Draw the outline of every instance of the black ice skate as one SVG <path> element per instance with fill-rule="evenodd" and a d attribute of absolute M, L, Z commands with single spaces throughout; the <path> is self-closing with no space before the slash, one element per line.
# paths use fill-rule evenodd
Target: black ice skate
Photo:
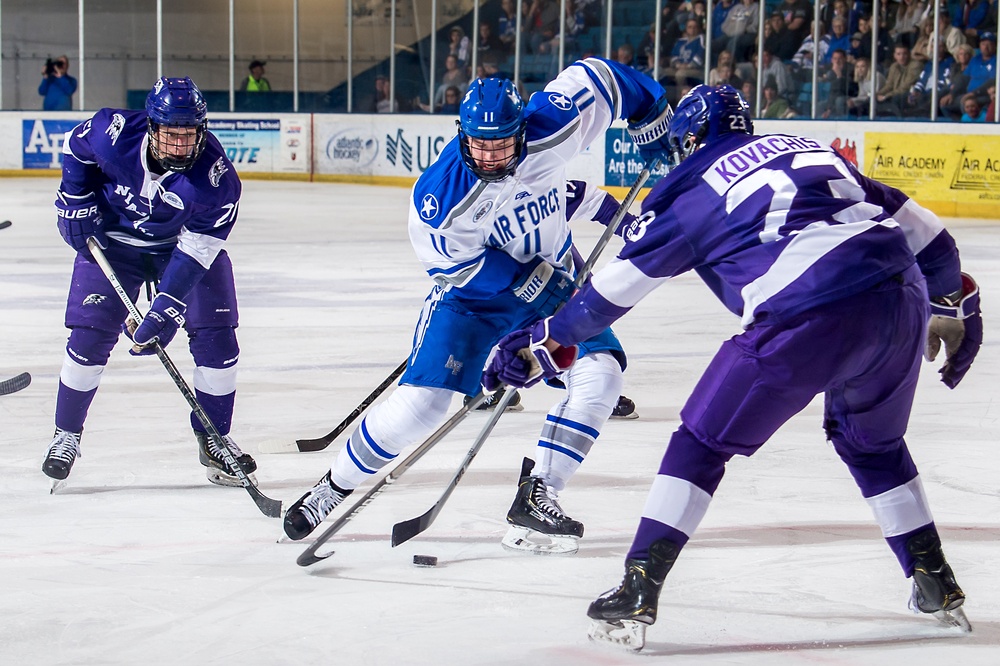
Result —
<path fill-rule="evenodd" d="M 934 530 L 927 530 L 911 537 L 906 544 L 907 550 L 916 560 L 913 576 L 913 588 L 909 606 L 916 612 L 931 614 L 942 623 L 951 627 L 958 627 L 967 633 L 973 630 L 962 608 L 965 596 L 944 556 L 939 537 Z"/>
<path fill-rule="evenodd" d="M 644 646 L 646 627 L 656 621 L 658 597 L 666 576 L 674 564 L 680 550 L 676 544 L 666 540 L 658 540 L 649 547 L 649 559 L 627 559 L 624 578 L 618 588 L 608 591 L 591 604 L 587 614 L 594 621 L 589 631 L 590 640 L 608 643 L 634 651 L 641 650 Z"/>
<path fill-rule="evenodd" d="M 507 515 L 507 521 L 511 526 L 501 543 L 505 549 L 536 554 L 571 554 L 577 552 L 579 539 L 584 535 L 584 524 L 565 515 L 557 501 L 555 492 L 550 489 L 541 478 L 530 475 L 534 462 L 525 457 L 522 467 L 517 494 Z"/>
<path fill-rule="evenodd" d="M 206 475 L 208 480 L 217 485 L 232 487 L 242 487 L 242 483 L 238 477 L 229 473 L 227 465 L 221 449 L 216 441 L 204 432 L 194 430 L 199 446 L 199 462 L 206 467 Z M 233 456 L 251 482 L 256 486 L 257 482 L 252 474 L 257 468 L 256 462 L 250 455 L 243 452 L 229 435 L 225 435 L 223 438 Z"/>
<path fill-rule="evenodd" d="M 609 418 L 618 419 L 632 420 L 639 418 L 634 401 L 623 395 L 618 397 L 618 401 Z"/>
<path fill-rule="evenodd" d="M 310 534 L 353 490 L 344 490 L 332 483 L 330 471 L 311 489 L 290 507 L 286 511 L 283 523 L 284 532 L 291 540 L 301 540 Z"/>
<path fill-rule="evenodd" d="M 476 411 L 493 411 L 499 403 L 505 393 L 505 389 L 501 387 L 476 408 Z M 524 407 L 520 404 L 521 400 L 520 392 L 512 398 L 511 402 L 507 405 L 506 412 L 516 412 L 523 411 Z M 467 405 L 472 401 L 472 396 L 465 396 L 463 404 Z"/>
<path fill-rule="evenodd" d="M 71 432 L 56 427 L 53 438 L 42 466 L 42 471 L 54 481 L 50 492 L 54 492 L 69 475 L 76 458 L 82 455 L 80 449 L 80 442 L 82 433 Z"/>

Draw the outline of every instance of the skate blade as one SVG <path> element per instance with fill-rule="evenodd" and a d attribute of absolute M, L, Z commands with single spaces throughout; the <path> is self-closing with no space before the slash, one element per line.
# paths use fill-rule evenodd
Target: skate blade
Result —
<path fill-rule="evenodd" d="M 510 551 L 540 555 L 567 555 L 576 553 L 578 549 L 578 538 L 570 536 L 561 536 L 547 535 L 527 528 L 516 526 L 510 526 L 507 533 L 501 543 L 503 548 Z"/>
<path fill-rule="evenodd" d="M 645 638 L 646 624 L 632 620 L 609 621 L 601 620 L 593 620 L 587 635 L 591 641 L 635 652 L 642 650 L 645 644 Z"/>
<path fill-rule="evenodd" d="M 239 478 L 226 473 L 213 467 L 206 467 L 206 478 L 213 484 L 225 487 L 244 487 Z M 253 473 L 247 475 L 251 483 L 256 487 L 258 483 Z"/>
<path fill-rule="evenodd" d="M 608 419 L 617 420 L 634 420 L 639 418 L 639 415 L 637 411 L 633 411 L 632 413 L 625 415 L 616 415 L 612 414 Z"/>
<path fill-rule="evenodd" d="M 67 479 L 53 479 L 51 484 L 50 491 L 50 495 L 53 495 L 64 488 L 67 484 Z"/>
<path fill-rule="evenodd" d="M 942 610 L 934 612 L 933 616 L 943 625 L 950 628 L 958 628 L 965 633 L 971 633 L 973 629 L 961 605 L 951 610 Z"/>

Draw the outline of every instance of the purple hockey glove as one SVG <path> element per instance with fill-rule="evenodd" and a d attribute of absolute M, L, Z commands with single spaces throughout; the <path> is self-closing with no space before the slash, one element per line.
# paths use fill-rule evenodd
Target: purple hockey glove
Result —
<path fill-rule="evenodd" d="M 168 294 L 161 292 L 155 297 L 149 310 L 142 321 L 131 335 L 135 346 L 130 350 L 130 354 L 137 356 L 155 354 L 155 347 L 151 344 L 156 340 L 165 348 L 170 342 L 178 330 L 185 322 L 184 314 L 186 310 L 186 305 Z"/>
<path fill-rule="evenodd" d="M 497 352 L 484 373 L 483 379 L 484 387 L 488 388 L 487 383 L 494 384 L 498 381 L 516 388 L 525 388 L 530 387 L 542 380 L 554 378 L 570 367 L 576 359 L 579 350 L 575 345 L 568 347 L 559 346 L 555 351 L 549 351 L 544 344 L 549 341 L 548 328 L 548 319 L 537 322 L 531 329 L 524 329 L 510 333 L 499 341 Z"/>
<path fill-rule="evenodd" d="M 962 380 L 974 361 L 982 344 L 982 323 L 978 285 L 969 275 L 962 273 L 962 288 L 960 292 L 951 296 L 932 300 L 931 305 L 932 316 L 928 328 L 928 335 L 925 353 L 927 359 L 933 361 L 937 355 L 943 341 L 946 351 L 946 363 L 940 370 L 941 381 L 953 390 Z"/>
<path fill-rule="evenodd" d="M 103 221 L 97 205 L 95 195 L 91 193 L 83 195 L 70 195 L 59 190 L 56 196 L 55 205 L 57 216 L 57 226 L 65 242 L 79 252 L 87 252 L 87 239 L 93 237 L 103 249 L 107 249 L 107 240 L 103 230 Z"/>

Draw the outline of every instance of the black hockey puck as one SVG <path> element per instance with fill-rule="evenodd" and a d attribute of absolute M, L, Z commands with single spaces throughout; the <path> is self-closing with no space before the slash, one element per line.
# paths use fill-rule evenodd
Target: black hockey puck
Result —
<path fill-rule="evenodd" d="M 433 567 L 437 566 L 438 559 L 436 556 L 420 555 L 413 555 L 413 563 L 415 566 L 426 567 Z"/>
<path fill-rule="evenodd" d="M 12 222 L 9 220 L 5 220 L 1 222 L 0 223 L 0 229 L 3 229 L 11 226 Z"/>

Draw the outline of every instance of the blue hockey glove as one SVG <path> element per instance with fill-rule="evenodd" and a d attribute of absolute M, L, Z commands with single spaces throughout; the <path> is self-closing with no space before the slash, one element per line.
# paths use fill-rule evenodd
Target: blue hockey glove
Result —
<path fill-rule="evenodd" d="M 79 252 L 87 251 L 87 239 L 93 237 L 103 249 L 107 249 L 107 240 L 103 230 L 103 220 L 97 206 L 95 194 L 91 193 L 83 195 L 68 195 L 61 190 L 57 192 L 55 203 L 58 229 L 65 242 Z"/>
<path fill-rule="evenodd" d="M 142 321 L 130 336 L 135 344 L 129 353 L 136 356 L 155 354 L 155 349 L 152 343 L 157 340 L 164 349 L 170 342 L 179 328 L 183 326 L 185 322 L 184 314 L 186 310 L 186 305 L 167 293 L 160 292 L 154 299 L 149 310 Z"/>
<path fill-rule="evenodd" d="M 656 102 L 641 119 L 630 119 L 627 128 L 630 135 L 647 165 L 652 165 L 654 161 L 658 160 L 663 164 L 669 166 L 674 165 L 673 152 L 669 144 L 668 130 L 673 111 L 665 96 L 661 96 Z"/>
<path fill-rule="evenodd" d="M 982 321 L 978 285 L 968 274 L 962 273 L 962 290 L 952 296 L 932 300 L 931 305 L 932 317 L 929 325 L 925 356 L 930 361 L 935 360 L 943 341 L 946 351 L 946 363 L 939 371 L 943 383 L 952 389 L 960 383 L 976 358 L 982 343 Z"/>
<path fill-rule="evenodd" d="M 524 275 L 511 287 L 514 295 L 535 311 L 540 318 L 548 317 L 555 313 L 556 309 L 570 298 L 576 289 L 569 274 L 562 270 L 554 267 L 544 261 L 540 261 L 531 271 Z"/>
<path fill-rule="evenodd" d="M 483 385 L 489 390 L 490 385 L 495 386 L 498 381 L 516 388 L 529 388 L 543 379 L 550 379 L 562 373 L 574 363 L 578 354 L 578 349 L 575 345 L 568 347 L 559 346 L 555 351 L 549 351 L 544 344 L 549 341 L 548 328 L 548 318 L 538 322 L 529 329 L 524 329 L 512 332 L 499 341 L 498 350 L 484 372 L 483 377 Z"/>

